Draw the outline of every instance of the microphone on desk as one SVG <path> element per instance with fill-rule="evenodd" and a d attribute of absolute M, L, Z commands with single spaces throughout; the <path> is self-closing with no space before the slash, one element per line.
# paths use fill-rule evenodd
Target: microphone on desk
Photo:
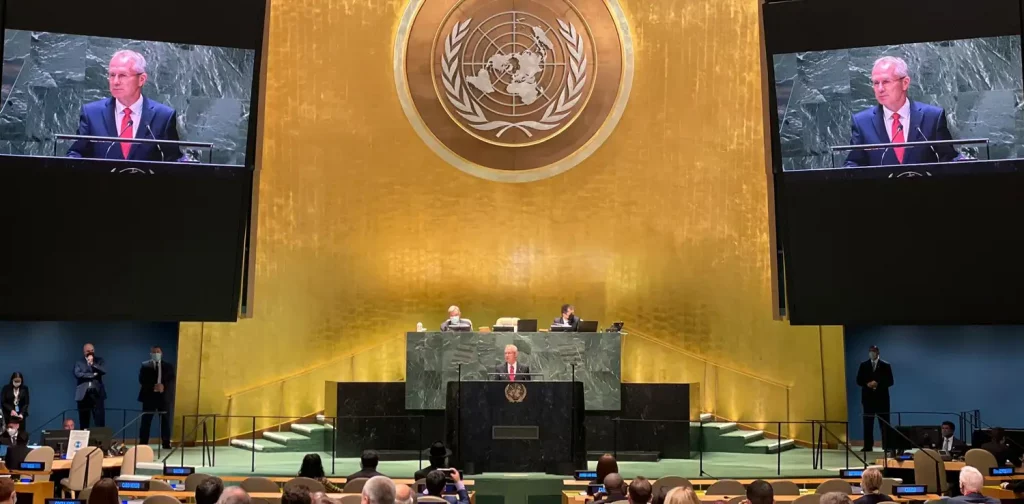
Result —
<path fill-rule="evenodd" d="M 880 165 L 884 165 L 884 158 L 886 154 L 892 147 L 890 146 L 885 149 L 880 160 Z M 897 129 L 896 133 L 902 132 L 903 131 L 903 127 L 901 123 L 897 124 Z"/>
<path fill-rule="evenodd" d="M 158 143 L 156 144 L 155 144 L 158 150 L 161 155 L 161 162 L 165 162 L 164 152 L 163 151 L 160 144 Z M 151 136 L 154 140 L 158 141 L 149 124 L 147 124 L 147 130 Z"/>
<path fill-rule="evenodd" d="M 124 129 L 121 130 L 118 136 L 121 137 L 129 129 L 133 127 L 133 119 L 130 119 Z M 111 142 L 103 157 L 106 158 L 110 151 L 113 146 L 120 142 Z"/>
<path fill-rule="evenodd" d="M 941 161 L 938 154 L 933 145 L 929 145 L 932 151 L 936 158 L 936 162 L 940 162 Z M 921 134 L 922 138 L 924 138 L 926 142 L 930 141 L 927 137 L 923 132 L 920 127 L 917 127 L 917 131 Z"/>

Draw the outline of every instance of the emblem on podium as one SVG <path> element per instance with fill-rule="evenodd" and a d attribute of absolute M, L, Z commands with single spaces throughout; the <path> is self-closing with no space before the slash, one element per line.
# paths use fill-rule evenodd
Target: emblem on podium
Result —
<path fill-rule="evenodd" d="M 419 135 L 439 156 L 463 171 L 492 181 L 521 182 L 546 178 L 570 169 L 591 154 L 608 136 L 624 110 L 632 82 L 633 65 L 632 42 L 624 15 L 616 0 L 411 0 L 401 21 L 395 46 L 396 85 L 404 111 Z"/>
<path fill-rule="evenodd" d="M 524 401 L 527 395 L 527 389 L 522 383 L 510 382 L 505 388 L 505 396 L 509 403 L 520 403 Z"/>

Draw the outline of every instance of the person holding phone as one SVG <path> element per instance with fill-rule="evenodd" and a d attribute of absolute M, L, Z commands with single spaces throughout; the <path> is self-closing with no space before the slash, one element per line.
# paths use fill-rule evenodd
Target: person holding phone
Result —
<path fill-rule="evenodd" d="M 457 469 L 452 468 L 434 470 L 428 473 L 425 481 L 426 491 L 426 495 L 444 498 L 450 504 L 470 504 L 468 493 Z M 449 478 L 456 486 L 457 495 L 443 495 L 446 484 Z"/>

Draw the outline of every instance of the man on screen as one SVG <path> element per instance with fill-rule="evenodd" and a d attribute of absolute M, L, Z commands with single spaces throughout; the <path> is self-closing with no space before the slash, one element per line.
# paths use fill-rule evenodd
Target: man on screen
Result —
<path fill-rule="evenodd" d="M 143 96 L 142 89 L 148 80 L 145 57 L 133 51 L 123 50 L 113 54 L 108 70 L 108 78 L 111 97 L 83 105 L 78 135 L 164 140 L 178 141 L 176 113 L 174 109 Z M 151 143 L 105 142 L 78 140 L 69 148 L 67 156 L 74 157 L 160 161 L 178 161 L 182 156 L 177 145 L 163 145 Z"/>
<path fill-rule="evenodd" d="M 886 56 L 875 61 L 870 79 L 879 105 L 853 115 L 851 145 L 951 140 L 951 135 L 947 126 L 945 113 L 942 108 L 910 100 L 907 95 L 911 81 L 905 61 L 897 57 Z M 943 162 L 953 161 L 958 154 L 952 145 L 935 145 L 937 146 L 897 147 L 874 150 L 854 150 L 849 153 L 845 166 L 850 167 Z"/>

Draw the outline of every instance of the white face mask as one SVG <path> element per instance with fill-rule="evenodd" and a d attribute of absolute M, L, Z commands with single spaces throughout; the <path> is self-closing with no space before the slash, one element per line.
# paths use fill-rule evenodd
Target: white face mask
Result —
<path fill-rule="evenodd" d="M 8 429 L 7 431 L 10 437 L 14 438 L 18 432 L 18 429 Z"/>
<path fill-rule="evenodd" d="M 458 324 L 460 320 L 460 317 L 458 316 L 454 316 L 450 317 L 451 324 Z"/>
<path fill-rule="evenodd" d="M 160 353 L 151 353 L 151 357 L 153 361 L 158 362 L 160 362 L 162 357 L 162 354 Z"/>
<path fill-rule="evenodd" d="M 14 387 L 20 387 L 22 383 L 20 380 L 16 380 L 12 382 L 12 383 Z"/>

